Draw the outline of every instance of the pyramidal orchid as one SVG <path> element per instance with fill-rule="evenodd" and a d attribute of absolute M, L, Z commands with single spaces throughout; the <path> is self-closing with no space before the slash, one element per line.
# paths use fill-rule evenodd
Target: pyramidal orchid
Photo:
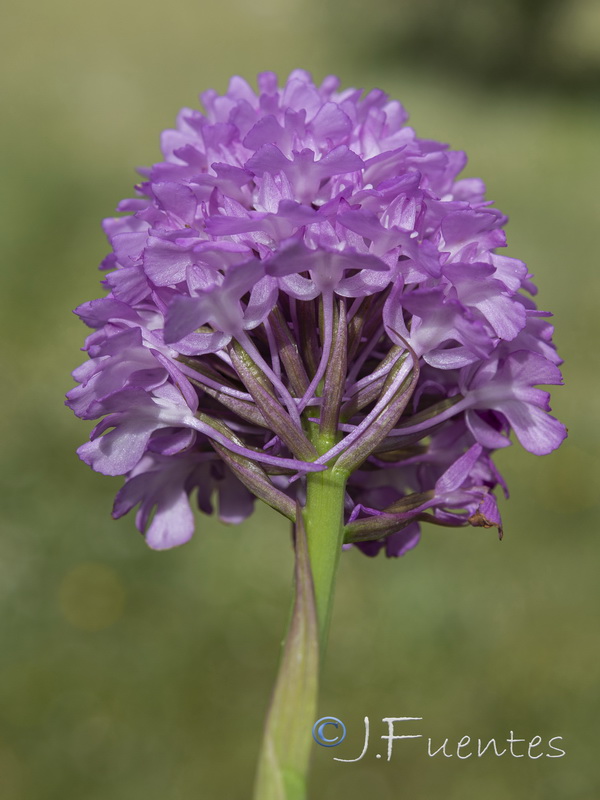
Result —
<path fill-rule="evenodd" d="M 104 221 L 112 251 L 103 262 L 105 295 L 75 310 L 92 330 L 84 346 L 90 359 L 73 373 L 78 385 L 67 394 L 67 404 L 83 419 L 101 419 L 78 455 L 98 473 L 126 476 L 112 511 L 117 518 L 137 507 L 136 524 L 153 549 L 183 545 L 194 533 L 193 496 L 202 512 L 210 513 L 216 500 L 220 519 L 238 524 L 249 516 L 258 497 L 295 524 L 296 571 L 294 611 L 268 719 L 254 798 L 304 798 L 311 723 L 315 713 L 319 657 L 326 639 L 338 561 L 343 548 L 356 547 L 368 555 L 402 556 L 416 545 L 426 524 L 503 529 L 494 490 L 508 491 L 492 459 L 494 450 L 510 445 L 510 432 L 528 452 L 542 456 L 560 446 L 567 432 L 549 413 L 548 394 L 537 386 L 562 383 L 547 312 L 536 310 L 535 290 L 525 263 L 497 252 L 505 245 L 505 216 L 486 201 L 481 180 L 459 177 L 467 156 L 437 142 L 416 137 L 403 106 L 380 91 L 342 90 L 333 76 L 316 86 L 308 73 L 296 69 L 281 87 L 272 72 L 258 76 L 258 91 L 236 76 L 223 96 L 211 90 L 201 96 L 205 111 L 182 109 L 175 129 L 162 133 L 163 161 L 144 171 L 134 197 L 117 206 L 121 216 Z"/>

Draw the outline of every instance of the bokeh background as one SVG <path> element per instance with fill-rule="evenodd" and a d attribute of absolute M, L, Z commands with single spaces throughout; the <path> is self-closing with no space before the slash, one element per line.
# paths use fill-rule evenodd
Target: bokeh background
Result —
<path fill-rule="evenodd" d="M 7 7 L 2 20 L 2 118 L 0 358 L 2 362 L 0 608 L 0 797 L 4 800 L 169 800 L 249 798 L 260 734 L 288 609 L 292 564 L 287 525 L 263 508 L 240 529 L 202 518 L 193 542 L 166 554 L 149 552 L 130 519 L 110 521 L 111 502 L 121 481 L 93 474 L 73 454 L 89 429 L 62 406 L 86 331 L 69 310 L 100 293 L 96 266 L 107 250 L 99 222 L 133 189 L 135 167 L 158 160 L 158 134 L 206 87 L 224 90 L 232 72 L 251 78 L 261 69 L 309 68 L 317 79 L 335 71 L 346 85 L 379 86 L 405 103 L 419 135 L 446 141 L 470 154 L 468 174 L 486 178 L 489 198 L 510 215 L 509 252 L 527 260 L 541 287 L 539 304 L 554 311 L 567 386 L 554 392 L 553 409 L 570 427 L 570 438 L 558 453 L 537 459 L 514 446 L 498 457 L 513 494 L 503 506 L 506 534 L 501 544 L 490 531 L 428 529 L 419 548 L 400 561 L 369 560 L 355 552 L 344 555 L 320 709 L 347 722 L 349 738 L 337 751 L 314 747 L 313 797 L 436 800 L 592 800 L 600 796 L 598 558 L 600 272 L 597 265 L 600 184 L 600 8 L 595 0 L 325 0 L 119 1 L 36 0 Z M 424 739 L 397 743 L 392 763 L 375 759 L 384 716 L 421 716 L 414 731 L 455 746 L 461 737 L 564 737 L 565 758 L 428 758 Z M 361 763 L 341 764 L 331 759 L 359 755 L 364 715 L 370 716 L 374 745 Z"/>

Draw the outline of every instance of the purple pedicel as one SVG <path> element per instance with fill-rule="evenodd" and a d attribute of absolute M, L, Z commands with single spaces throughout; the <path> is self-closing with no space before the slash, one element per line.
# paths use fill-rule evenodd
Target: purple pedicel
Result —
<path fill-rule="evenodd" d="M 161 549 L 187 542 L 195 530 L 189 497 L 196 490 L 200 510 L 210 514 L 215 491 L 222 520 L 238 523 L 251 514 L 255 495 L 292 520 L 308 472 L 335 468 L 348 473 L 345 541 L 369 554 L 402 555 L 419 543 L 421 520 L 447 526 L 502 527 L 493 489 L 506 486 L 491 460 L 493 450 L 509 445 L 511 429 L 523 447 L 535 454 L 550 453 L 566 438 L 565 426 L 549 415 L 548 394 L 535 386 L 562 383 L 551 328 L 528 294 L 535 291 L 524 262 L 496 253 L 505 243 L 505 216 L 488 205 L 480 179 L 457 179 L 467 157 L 434 141 L 416 138 L 403 107 L 380 91 L 339 90 L 339 81 L 331 75 L 317 88 L 307 72 L 295 70 L 281 88 L 274 73 L 261 73 L 256 93 L 242 78 L 234 77 L 225 96 L 209 91 L 201 96 L 206 112 L 182 109 L 175 129 L 162 133 L 163 162 L 143 171 L 136 198 L 119 204 L 123 216 L 104 221 L 112 252 L 104 261 L 106 297 L 83 304 L 75 311 L 93 331 L 85 343 L 90 359 L 73 373 L 79 385 L 67 394 L 67 403 L 83 420 L 103 417 L 78 455 L 98 472 L 127 477 L 112 512 L 116 518 L 139 506 L 135 522 L 152 548 Z M 327 452 L 315 448 L 315 430 L 331 444 Z"/>

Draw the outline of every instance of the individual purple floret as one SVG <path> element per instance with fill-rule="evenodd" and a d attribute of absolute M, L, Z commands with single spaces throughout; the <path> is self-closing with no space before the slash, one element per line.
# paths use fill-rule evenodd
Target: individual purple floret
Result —
<path fill-rule="evenodd" d="M 159 549 L 187 542 L 195 529 L 189 496 L 196 491 L 200 510 L 210 514 L 215 491 L 222 520 L 236 523 L 249 516 L 257 496 L 293 521 L 308 473 L 333 469 L 347 477 L 345 542 L 373 556 L 383 548 L 388 556 L 402 555 L 419 543 L 421 521 L 452 527 L 468 525 L 502 528 L 494 491 L 505 486 L 491 459 L 494 450 L 509 445 L 511 430 L 524 448 L 538 456 L 555 450 L 567 435 L 564 426 L 549 414 L 548 394 L 536 386 L 562 383 L 547 313 L 536 310 L 530 274 L 522 261 L 496 253 L 505 243 L 505 216 L 488 205 L 480 179 L 458 179 L 467 157 L 435 141 L 416 138 L 403 107 L 380 91 L 340 90 L 337 78 L 328 76 L 318 88 L 308 73 L 296 69 L 281 88 L 274 73 L 261 73 L 256 93 L 242 78 L 234 77 L 225 96 L 209 91 L 201 96 L 206 112 L 182 109 L 175 128 L 162 134 L 163 161 L 144 171 L 136 196 L 117 207 L 125 215 L 104 221 L 112 252 L 104 261 L 106 297 L 80 305 L 76 312 L 92 330 L 85 345 L 90 359 L 73 373 L 78 385 L 67 394 L 67 404 L 83 419 L 102 418 L 78 455 L 96 471 L 127 478 L 114 503 L 115 518 L 139 506 L 136 521 L 151 547 Z"/>

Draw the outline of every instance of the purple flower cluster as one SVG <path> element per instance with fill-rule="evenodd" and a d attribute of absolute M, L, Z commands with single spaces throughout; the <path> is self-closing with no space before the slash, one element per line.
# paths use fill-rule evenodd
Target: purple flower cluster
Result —
<path fill-rule="evenodd" d="M 337 78 L 329 77 L 317 88 L 307 72 L 296 70 L 281 88 L 272 72 L 259 75 L 257 93 L 240 77 L 233 78 L 225 95 L 207 92 L 201 96 L 206 112 L 184 109 L 162 139 L 163 161 L 144 171 L 135 198 L 118 205 L 126 215 L 104 221 L 112 252 L 103 263 L 107 296 L 81 305 L 76 312 L 93 330 L 85 344 L 90 359 L 73 373 L 79 385 L 68 393 L 68 404 L 81 419 L 102 418 L 78 455 L 102 474 L 127 476 L 113 508 L 117 518 L 138 505 L 137 524 L 152 548 L 167 548 L 189 540 L 195 525 L 188 498 L 196 490 L 200 510 L 210 513 L 216 495 L 221 519 L 237 523 L 249 515 L 258 496 L 292 520 L 308 473 L 332 468 L 347 475 L 345 540 L 372 555 L 384 547 L 388 555 L 400 555 L 418 542 L 420 524 L 501 526 L 493 488 L 506 488 L 490 457 L 495 449 L 510 445 L 509 431 L 532 453 L 545 455 L 560 445 L 567 432 L 549 413 L 548 394 L 535 386 L 562 382 L 547 312 L 538 311 L 530 296 L 536 292 L 523 262 L 495 252 L 505 245 L 505 216 L 485 201 L 482 181 L 456 178 L 466 163 L 465 155 L 434 141 L 416 138 L 403 107 L 380 91 L 340 90 Z"/>

